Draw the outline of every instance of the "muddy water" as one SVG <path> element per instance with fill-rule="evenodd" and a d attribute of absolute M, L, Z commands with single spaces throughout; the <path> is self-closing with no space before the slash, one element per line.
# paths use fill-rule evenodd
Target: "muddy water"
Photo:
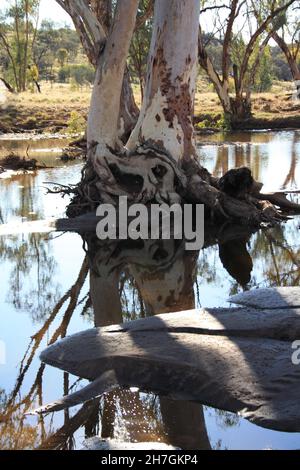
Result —
<path fill-rule="evenodd" d="M 65 335 L 84 330 L 90 327 L 159 313 L 203 306 L 210 307 L 226 306 L 229 295 L 251 288 L 280 285 L 285 286 L 299 285 L 300 273 L 299 218 L 294 219 L 283 226 L 251 234 L 241 232 L 233 240 L 225 226 L 222 233 L 210 233 L 205 248 L 195 255 L 188 257 L 173 245 L 152 247 L 123 248 L 118 250 L 109 248 L 104 253 L 89 239 L 84 243 L 92 249 L 87 256 L 94 271 L 89 278 L 83 240 L 76 234 L 43 234 L 13 235 L 0 238 L 1 273 L 0 310 L 0 448 L 48 448 L 52 449 L 79 448 L 85 437 L 96 435 L 134 441 L 163 441 L 186 448 L 245 449 L 300 449 L 300 433 L 284 433 L 261 428 L 233 414 L 192 403 L 172 401 L 155 395 L 118 390 L 96 402 L 43 418 L 28 416 L 23 412 L 82 387 L 85 383 L 54 368 L 41 366 L 38 356 L 46 345 Z M 260 132 L 205 136 L 199 138 L 199 153 L 202 163 L 217 176 L 235 166 L 248 165 L 252 170 L 255 178 L 263 182 L 267 189 L 292 188 L 300 187 L 300 131 Z M 76 163 L 34 173 L 18 175 L 0 182 L 0 215 L 1 223 L 42 219 L 61 216 L 68 201 L 55 195 L 46 195 L 47 182 L 76 183 L 80 177 L 81 164 Z M 46 149 L 64 147 L 64 142 L 54 139 L 46 145 Z M 9 150 L 17 143 L 0 140 L 0 147 Z M 36 154 L 41 158 L 44 143 L 40 142 Z M 92 308 L 89 295 L 91 281 L 94 291 Z"/>

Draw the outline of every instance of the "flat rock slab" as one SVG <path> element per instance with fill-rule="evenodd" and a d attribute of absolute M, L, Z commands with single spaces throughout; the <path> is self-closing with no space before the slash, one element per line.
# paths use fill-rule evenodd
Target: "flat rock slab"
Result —
<path fill-rule="evenodd" d="M 103 451 L 114 450 L 167 450 L 181 450 L 173 446 L 162 443 L 156 442 L 145 442 L 133 443 L 120 441 L 112 439 L 106 440 L 101 439 L 98 437 L 93 437 L 84 441 L 82 450 L 99 450 Z"/>
<path fill-rule="evenodd" d="M 232 303 L 247 306 L 258 308 L 267 309 L 276 309 L 294 307 L 300 307 L 300 287 L 276 287 L 274 288 L 270 288 L 256 289 L 242 293 L 236 295 L 229 298 L 228 301 Z"/>
<path fill-rule="evenodd" d="M 129 322 L 125 324 L 117 326 L 111 326 L 102 328 L 102 332 L 133 331 L 141 331 L 156 332 L 160 330 L 167 330 L 174 333 L 237 337 L 251 337 L 255 339 L 262 338 L 277 339 L 283 341 L 291 341 L 300 339 L 300 308 L 290 309 L 264 310 L 263 312 L 254 308 L 212 308 L 208 309 L 197 309 L 166 314 Z"/>
<path fill-rule="evenodd" d="M 127 388 L 133 387 L 167 396 L 174 399 L 195 401 L 213 407 L 234 412 L 259 425 L 276 430 L 300 432 L 300 365 L 293 364 L 292 357 L 294 351 L 290 340 L 285 341 L 276 337 L 296 338 L 300 333 L 299 326 L 300 311 L 296 309 L 259 312 L 255 309 L 206 309 L 166 314 L 111 327 L 90 329 L 63 339 L 46 349 L 41 356 L 42 361 L 75 375 L 92 381 L 87 387 L 40 409 L 36 412 L 46 412 L 58 410 L 84 402 L 120 386 Z M 286 321 L 289 325 L 285 331 Z"/>

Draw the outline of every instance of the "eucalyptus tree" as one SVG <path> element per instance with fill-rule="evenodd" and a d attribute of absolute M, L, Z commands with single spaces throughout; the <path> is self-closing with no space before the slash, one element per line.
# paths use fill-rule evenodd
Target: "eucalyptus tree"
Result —
<path fill-rule="evenodd" d="M 269 27 L 269 33 L 283 53 L 289 66 L 292 77 L 298 90 L 300 90 L 300 7 L 299 2 L 293 2 L 290 6 L 282 11 L 272 22 Z M 259 3 L 253 2 L 253 11 L 255 11 L 256 17 L 260 19 L 264 18 L 272 13 L 277 8 L 283 6 L 283 0 L 273 0 L 268 2 L 264 1 Z"/>
<path fill-rule="evenodd" d="M 137 23 L 139 0 L 99 1 L 77 0 L 56 0 L 71 15 L 83 45 L 96 70 L 87 127 L 88 159 L 78 186 L 72 189 L 75 193 L 67 212 L 70 217 L 95 210 L 101 202 L 117 203 L 119 196 L 127 196 L 128 200 L 148 204 L 155 202 L 169 203 L 189 201 L 203 203 L 210 209 L 212 214 L 256 224 L 280 218 L 275 208 L 265 201 L 270 199 L 281 207 L 297 208 L 282 195 L 264 195 L 260 193 L 261 185 L 254 183 L 249 170 L 242 171 L 242 185 L 233 192 L 227 191 L 228 186 L 214 177 L 199 164 L 194 138 L 193 119 L 194 100 L 198 67 L 198 47 L 200 2 L 196 0 L 155 0 L 151 43 L 149 53 L 144 96 L 138 120 L 125 144 L 119 137 L 124 135 L 124 111 L 130 102 L 126 97 L 126 75 L 128 52 Z M 242 70 L 246 69 L 257 37 L 271 19 L 267 19 L 251 38 L 251 43 L 245 54 Z M 225 69 L 228 73 L 229 56 L 225 55 Z M 240 73 L 239 79 L 242 89 L 244 73 Z M 246 197 L 251 192 L 251 198 Z"/>
<path fill-rule="evenodd" d="M 214 0 L 204 0 L 200 17 L 199 48 L 199 62 L 212 82 L 221 102 L 225 115 L 232 126 L 236 125 L 240 120 L 251 116 L 251 87 L 258 68 L 260 59 L 272 36 L 271 32 L 272 26 L 287 10 L 290 6 L 295 4 L 297 0 L 285 0 L 268 2 L 269 6 L 268 10 L 264 9 L 264 15 L 256 14 L 262 2 L 258 2 L 250 0 L 233 0 L 220 3 Z M 212 31 L 210 36 L 214 37 L 218 36 L 222 47 L 222 66 L 220 71 L 215 67 L 213 57 L 209 54 L 207 46 L 208 42 L 202 31 L 207 22 L 208 12 L 210 17 Z M 240 52 L 240 61 L 236 62 L 233 57 L 234 43 L 241 36 L 245 45 Z M 233 77 L 234 87 L 234 94 L 230 94 L 230 81 Z"/>
<path fill-rule="evenodd" d="M 89 61 L 95 68 L 99 70 L 99 61 L 105 47 L 112 25 L 116 3 L 114 0 L 77 0 L 73 1 L 69 0 L 56 0 L 59 5 L 70 15 L 81 42 L 84 51 Z M 121 101 L 115 109 L 118 119 L 118 137 L 124 141 L 128 136 L 136 122 L 138 114 L 138 109 L 135 102 L 129 78 L 129 74 L 127 66 L 123 69 L 121 93 Z M 122 13 L 127 16 L 126 9 L 127 1 L 124 2 L 125 8 Z M 127 15 L 133 15 L 130 10 Z M 143 18 L 140 19 L 142 25 Z"/>
<path fill-rule="evenodd" d="M 13 84 L 9 85 L 19 92 L 26 90 L 27 82 L 27 71 L 30 64 L 33 49 L 36 39 L 38 25 L 40 0 L 17 0 L 8 2 L 8 7 L 1 19 L 0 26 L 0 44 L 5 51 L 8 58 L 9 67 L 8 68 L 8 83 L 10 79 Z"/>

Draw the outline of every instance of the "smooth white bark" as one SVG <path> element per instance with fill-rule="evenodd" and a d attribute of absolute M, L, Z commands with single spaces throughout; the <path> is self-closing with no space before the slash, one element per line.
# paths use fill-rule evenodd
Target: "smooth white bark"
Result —
<path fill-rule="evenodd" d="M 145 95 L 138 123 L 126 146 L 131 152 L 140 142 L 149 141 L 166 150 L 177 161 L 183 158 L 188 158 L 196 152 L 193 143 L 193 124 L 192 119 L 197 71 L 197 62 L 198 27 L 200 8 L 200 2 L 196 0 L 157 0 L 155 4 L 153 33 L 149 61 Z"/>
<path fill-rule="evenodd" d="M 87 133 L 88 145 L 97 141 L 103 149 L 107 144 L 113 148 L 117 145 L 117 141 L 121 92 L 125 67 L 130 43 L 135 25 L 138 4 L 138 0 L 119 0 L 116 10 L 113 27 L 111 33 L 108 38 L 104 51 L 97 67 L 95 81 L 91 101 L 91 105 L 88 120 Z"/>
<path fill-rule="evenodd" d="M 221 83 L 219 78 L 216 72 L 210 59 L 207 56 L 207 73 L 209 77 L 213 83 L 220 99 L 223 105 L 224 111 L 230 113 L 231 111 L 231 106 L 229 93 L 228 84 L 227 82 Z"/>

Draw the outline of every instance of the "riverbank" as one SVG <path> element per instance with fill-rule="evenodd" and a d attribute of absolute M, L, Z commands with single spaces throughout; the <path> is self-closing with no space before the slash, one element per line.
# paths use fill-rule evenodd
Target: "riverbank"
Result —
<path fill-rule="evenodd" d="M 46 133 L 50 134 L 63 133 L 70 128 L 70 132 L 73 132 L 72 123 L 76 126 L 76 117 L 78 117 L 78 122 L 87 116 L 90 97 L 90 89 L 84 89 L 81 91 L 71 91 L 69 85 L 56 85 L 52 88 L 50 84 L 45 84 L 42 88 L 42 94 L 31 93 L 29 92 L 13 95 L 8 93 L 5 104 L 0 108 L 0 133 L 21 133 L 29 131 L 34 131 L 37 133 Z"/>
<path fill-rule="evenodd" d="M 8 94 L 6 103 L 0 110 L 0 133 L 15 133 L 31 131 L 38 133 L 48 133 L 71 132 L 78 130 L 83 126 L 87 116 L 91 91 L 91 87 L 84 87 L 79 90 L 73 89 L 67 84 L 59 84 L 51 85 L 45 82 L 42 86 L 42 94 L 36 94 L 28 92 L 17 95 Z M 280 84 L 274 86 L 270 93 L 253 93 L 253 115 L 250 119 L 240 122 L 236 128 L 240 130 L 261 129 L 273 129 L 300 128 L 300 103 L 292 99 L 292 84 Z M 197 91 L 195 102 L 195 126 L 197 131 L 210 130 L 222 130 L 224 123 L 222 117 L 222 110 L 217 96 L 214 92 L 205 91 L 200 87 Z M 139 87 L 134 86 L 134 91 L 137 104 L 140 105 Z"/>

